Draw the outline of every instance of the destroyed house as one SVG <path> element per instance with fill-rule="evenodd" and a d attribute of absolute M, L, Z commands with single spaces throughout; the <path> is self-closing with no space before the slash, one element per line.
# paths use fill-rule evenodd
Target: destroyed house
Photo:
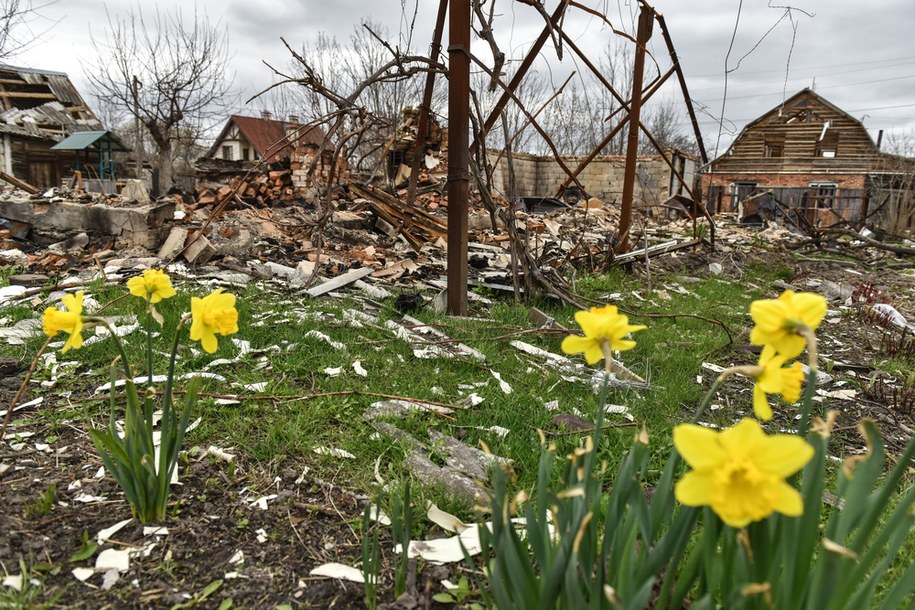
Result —
<path fill-rule="evenodd" d="M 37 187 L 57 186 L 64 177 L 72 173 L 73 155 L 66 152 L 52 150 L 53 146 L 74 132 L 100 130 L 101 124 L 75 88 L 65 73 L 9 66 L 0 64 L 0 135 L 2 139 L 0 150 L 0 170 Z"/>
<path fill-rule="evenodd" d="M 701 175 L 702 189 L 710 212 L 736 212 L 741 221 L 756 222 L 782 217 L 799 226 L 829 226 L 844 221 L 861 223 L 876 206 L 888 203 L 890 198 L 910 198 L 899 186 L 898 176 L 912 173 L 913 161 L 882 153 L 860 121 L 808 88 L 797 93 L 782 104 L 746 125 L 725 154 L 711 162 Z M 889 214 L 883 221 L 895 221 Z"/>
<path fill-rule="evenodd" d="M 288 121 L 273 119 L 271 113 L 263 112 L 261 117 L 252 117 L 237 115 L 231 115 L 209 151 L 204 156 L 204 160 L 214 160 L 252 162 L 263 160 L 273 162 L 290 158 L 297 147 L 311 146 L 318 150 L 322 145 L 325 136 L 320 128 L 308 127 L 298 122 L 297 116 L 290 115 Z"/>

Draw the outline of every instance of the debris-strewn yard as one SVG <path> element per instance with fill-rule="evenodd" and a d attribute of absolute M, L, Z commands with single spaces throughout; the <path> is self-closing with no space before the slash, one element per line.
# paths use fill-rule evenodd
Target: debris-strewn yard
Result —
<path fill-rule="evenodd" d="M 363 607 L 363 584 L 312 573 L 329 562 L 356 568 L 350 578 L 361 578 L 364 504 L 376 501 L 388 513 L 394 492 L 412 480 L 413 540 L 451 538 L 434 506 L 469 523 L 486 517 L 474 512 L 474 493 L 486 494 L 492 463 L 511 460 L 518 489 L 530 489 L 536 479 L 541 431 L 562 455 L 580 445 L 596 415 L 595 377 L 583 360 L 563 356 L 558 345 L 572 326 L 573 309 L 553 301 L 517 306 L 483 289 L 470 317 L 454 320 L 425 306 L 433 295 L 372 298 L 350 288 L 313 298 L 281 281 L 259 281 L 242 274 L 175 267 L 171 272 L 180 296 L 159 305 L 170 330 L 191 296 L 222 287 L 238 296 L 241 330 L 210 357 L 189 344 L 179 350 L 178 373 L 206 373 L 203 392 L 186 441 L 166 522 L 151 529 L 131 520 L 128 505 L 96 455 L 87 430 L 106 425 L 111 338 L 90 335 L 81 350 L 61 353 L 54 343 L 39 360 L 11 418 L 0 452 L 0 483 L 3 493 L 0 557 L 7 578 L 0 602 L 15 607 L 296 607 Z M 606 438 L 599 455 L 613 466 L 643 427 L 659 460 L 670 450 L 670 426 L 688 418 L 721 368 L 756 360 L 747 338 L 749 301 L 792 287 L 826 295 L 830 308 L 819 332 L 822 374 L 816 393 L 818 415 L 835 408 L 840 414 L 829 452 L 834 461 L 866 450 L 854 427 L 861 416 L 878 420 L 891 452 L 901 449 L 915 426 L 911 330 L 913 281 L 903 274 L 866 272 L 850 263 L 799 261 L 785 254 L 694 252 L 657 260 L 650 278 L 617 271 L 578 279 L 577 290 L 596 303 L 614 302 L 648 330 L 639 333 L 637 349 L 621 354 L 624 367 L 610 389 Z M 5 405 L 16 393 L 43 338 L 37 318 L 62 295 L 60 286 L 4 302 L 0 391 Z M 119 269 L 89 269 L 74 277 L 98 314 L 113 320 L 133 357 L 141 358 L 144 341 L 134 305 L 124 299 L 119 277 L 132 271 L 129 260 Z M 462 562 L 435 563 L 441 552 L 433 542 L 409 568 L 407 595 L 390 608 L 444 607 L 445 581 L 457 583 L 466 575 Z M 752 385 L 735 378 L 714 398 L 705 424 L 725 427 L 751 410 Z M 394 555 L 388 529 L 382 524 L 379 602 L 393 602 Z M 777 409 L 772 430 L 791 427 L 792 408 Z M 450 593 L 452 602 L 473 603 L 473 591 Z"/>

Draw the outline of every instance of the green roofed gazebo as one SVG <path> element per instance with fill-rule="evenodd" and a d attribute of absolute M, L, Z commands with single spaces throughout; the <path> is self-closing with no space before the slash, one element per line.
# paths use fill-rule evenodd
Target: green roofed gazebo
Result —
<path fill-rule="evenodd" d="M 113 157 L 113 152 L 129 152 L 129 150 L 117 136 L 110 131 L 86 131 L 74 133 L 50 148 L 54 150 L 76 150 L 76 169 L 80 171 L 81 167 L 91 168 L 89 157 L 90 151 L 98 153 L 99 157 L 98 164 L 98 178 L 102 180 L 115 178 L 115 168 Z"/>

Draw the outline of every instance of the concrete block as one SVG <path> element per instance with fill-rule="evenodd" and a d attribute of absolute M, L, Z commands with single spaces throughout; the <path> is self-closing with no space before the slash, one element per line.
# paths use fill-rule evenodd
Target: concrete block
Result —
<path fill-rule="evenodd" d="M 175 226 L 171 230 L 167 238 L 158 251 L 158 257 L 163 260 L 170 260 L 176 257 L 181 253 L 187 240 L 188 231 L 185 227 Z"/>
<path fill-rule="evenodd" d="M 123 198 L 130 200 L 134 200 L 140 203 L 146 204 L 150 202 L 150 197 L 145 185 L 142 181 L 134 179 L 127 179 L 120 193 Z"/>

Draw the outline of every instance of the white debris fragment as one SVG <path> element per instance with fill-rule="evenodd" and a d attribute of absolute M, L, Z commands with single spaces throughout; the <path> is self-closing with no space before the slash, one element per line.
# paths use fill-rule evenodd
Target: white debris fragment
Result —
<path fill-rule="evenodd" d="M 355 455 L 345 450 L 334 447 L 325 447 L 323 446 L 312 449 L 314 453 L 320 455 L 329 455 L 335 457 L 350 459 L 355 459 Z"/>
<path fill-rule="evenodd" d="M 260 528 L 255 531 L 257 541 L 261 544 L 265 543 L 268 539 L 267 533 L 265 529 Z"/>
<path fill-rule="evenodd" d="M 242 550 L 238 550 L 229 558 L 228 563 L 235 565 L 242 565 L 244 562 L 244 554 Z"/>
<path fill-rule="evenodd" d="M 105 591 L 109 590 L 116 584 L 120 577 L 120 570 L 113 568 L 108 570 L 104 572 L 103 581 L 101 587 L 102 590 Z"/>
<path fill-rule="evenodd" d="M 545 403 L 544 404 L 545 409 L 549 411 L 555 411 L 559 410 L 559 401 L 557 400 L 552 400 Z"/>
<path fill-rule="evenodd" d="M 263 393 L 266 389 L 269 382 L 260 382 L 248 384 L 244 384 L 242 387 L 247 390 L 254 392 L 258 392 Z"/>
<path fill-rule="evenodd" d="M 129 570 L 129 561 L 130 551 L 126 550 L 112 549 L 105 549 L 96 557 L 95 568 L 98 571 L 116 570 L 121 572 Z"/>
<path fill-rule="evenodd" d="M 22 585 L 22 575 L 8 575 L 3 578 L 2 582 L 2 586 L 11 588 L 18 592 L 21 591 Z"/>
<path fill-rule="evenodd" d="M 253 507 L 256 506 L 262 510 L 268 510 L 268 501 L 272 500 L 279 496 L 276 494 L 271 494 L 266 496 L 262 496 L 250 502 L 249 506 Z"/>
<path fill-rule="evenodd" d="M 457 533 L 462 532 L 469 527 L 455 516 L 447 512 L 442 510 L 435 504 L 430 501 L 427 504 L 427 517 L 430 521 L 446 531 Z"/>
<path fill-rule="evenodd" d="M 476 406 L 480 404 L 486 400 L 474 392 L 458 402 L 461 404 L 466 404 L 470 406 Z"/>
<path fill-rule="evenodd" d="M 830 391 L 826 391 L 818 388 L 815 393 L 820 396 L 838 399 L 839 400 L 851 401 L 855 400 L 857 393 L 855 389 L 841 389 Z"/>
<path fill-rule="evenodd" d="M 345 350 L 346 348 L 345 344 L 337 341 L 332 340 L 329 336 L 319 331 L 315 330 L 309 330 L 304 336 L 307 338 L 313 338 L 318 339 L 327 343 L 332 347 L 338 350 Z"/>
<path fill-rule="evenodd" d="M 104 544 L 110 540 L 112 536 L 122 529 L 127 525 L 132 522 L 133 519 L 128 519 L 117 522 L 113 525 L 98 532 L 96 538 L 98 545 Z"/>
<path fill-rule="evenodd" d="M 73 501 L 77 502 L 86 503 L 98 503 L 107 500 L 107 497 L 101 496 L 95 496 L 83 493 L 82 493 L 73 498 Z"/>
<path fill-rule="evenodd" d="M 512 394 L 512 389 L 510 385 L 502 379 L 501 374 L 495 371 L 490 369 L 490 371 L 494 378 L 498 381 L 500 388 L 504 394 Z"/>
<path fill-rule="evenodd" d="M 154 536 L 159 537 L 168 535 L 168 528 L 164 526 L 145 526 L 143 529 L 143 536 Z"/>
<path fill-rule="evenodd" d="M 328 367 L 323 370 L 323 372 L 330 377 L 335 377 L 339 376 L 342 372 L 342 367 Z"/>
<path fill-rule="evenodd" d="M 313 576 L 321 576 L 359 583 L 364 583 L 364 577 L 361 571 L 355 568 L 341 564 L 332 562 L 316 567 L 308 573 Z"/>
<path fill-rule="evenodd" d="M 231 462 L 235 459 L 235 455 L 228 452 L 221 448 L 217 447 L 211 444 L 204 452 L 201 456 L 201 459 L 207 455 L 215 457 L 219 459 L 227 462 Z"/>
<path fill-rule="evenodd" d="M 79 567 L 72 570 L 71 573 L 75 578 L 81 582 L 85 582 L 85 581 L 95 574 L 95 570 L 92 568 L 83 567 Z"/>
<path fill-rule="evenodd" d="M 385 526 L 390 526 L 392 523 L 390 519 L 383 510 L 376 505 L 372 504 L 369 509 L 369 519 L 374 522 L 378 523 Z"/>
<path fill-rule="evenodd" d="M 361 361 L 358 360 L 354 362 L 352 366 L 356 374 L 364 378 L 368 376 L 368 371 L 362 366 Z"/>

